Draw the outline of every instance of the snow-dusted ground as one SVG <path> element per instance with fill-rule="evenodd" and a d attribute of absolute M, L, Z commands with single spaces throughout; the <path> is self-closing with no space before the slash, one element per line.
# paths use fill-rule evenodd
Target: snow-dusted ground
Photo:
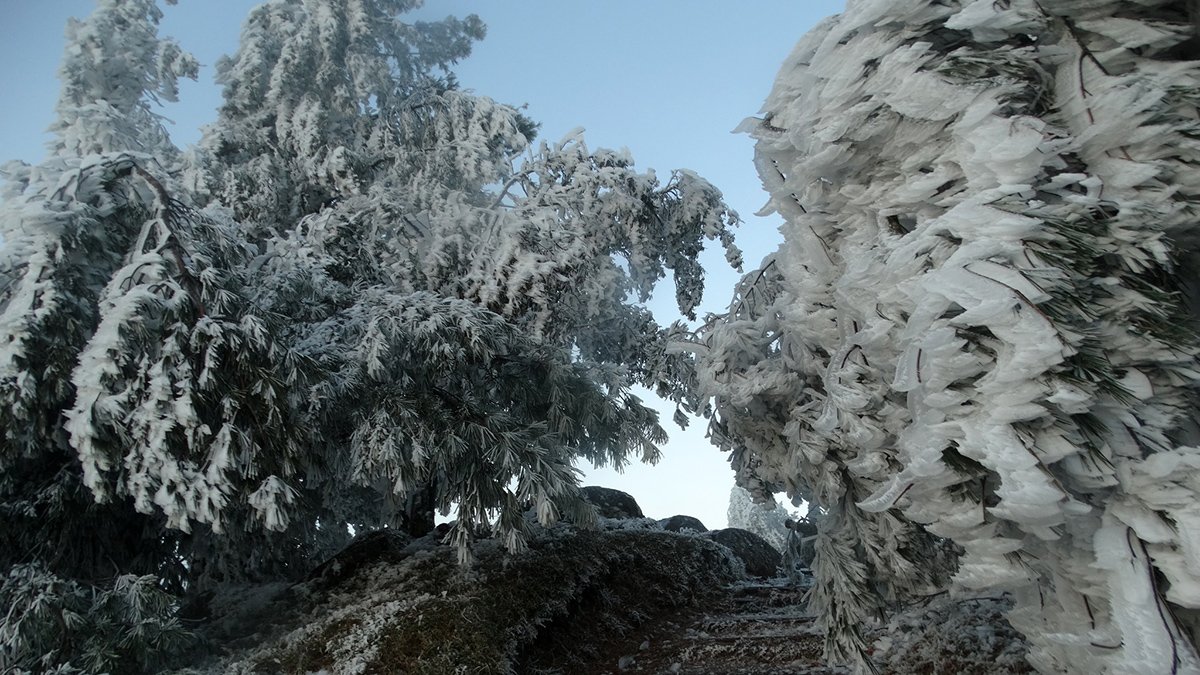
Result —
<path fill-rule="evenodd" d="M 195 665 L 176 675 L 231 673 L 520 673 L 598 675 L 602 673 L 817 674 L 844 672 L 823 664 L 824 635 L 804 598 L 807 586 L 780 578 L 750 581 L 740 577 L 741 567 L 728 550 L 699 535 L 661 531 L 648 519 L 604 520 L 600 532 L 560 526 L 539 532 L 529 552 L 510 558 L 489 541 L 477 546 L 475 564 L 468 569 L 455 565 L 453 547 L 436 544 L 433 536 L 405 545 L 374 547 L 367 556 L 341 554 L 302 584 L 232 588 L 209 603 L 208 646 L 194 657 Z M 875 664 L 885 673 L 1026 673 L 1024 642 L 1003 619 L 1005 599 L 963 599 L 938 596 L 910 606 L 869 633 Z"/>
<path fill-rule="evenodd" d="M 779 675 L 821 675 L 851 672 L 843 668 L 826 666 L 822 654 L 825 637 L 803 598 L 808 586 L 796 586 L 783 579 L 732 583 L 724 595 L 700 609 L 631 637 L 623 647 L 605 655 L 608 660 L 590 664 L 587 673 L 689 673 L 693 675 L 745 675 L 768 673 Z M 1014 675 L 1033 672 L 1024 659 L 1028 646 L 1002 616 L 1011 603 L 1002 598 L 953 598 L 941 595 L 899 611 L 891 620 L 870 631 L 872 662 L 881 674 Z"/>

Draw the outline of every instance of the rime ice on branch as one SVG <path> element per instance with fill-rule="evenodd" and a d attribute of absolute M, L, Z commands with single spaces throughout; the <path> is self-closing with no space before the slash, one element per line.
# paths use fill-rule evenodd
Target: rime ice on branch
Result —
<path fill-rule="evenodd" d="M 852 0 L 844 14 L 827 21 L 804 38 L 784 65 L 760 118 L 743 125 L 757 140 L 756 164 L 771 198 L 765 210 L 785 217 L 785 244 L 739 284 L 732 310 L 703 334 L 700 380 L 716 404 L 712 435 L 729 451 L 743 485 L 812 499 L 830 512 L 817 545 L 815 601 L 831 630 L 827 653 L 836 658 L 862 659 L 857 626 L 890 600 L 944 581 L 924 574 L 940 550 L 931 533 L 963 548 L 953 580 L 959 587 L 1009 589 L 1018 601 L 1010 619 L 1033 643 L 1032 662 L 1044 672 L 1198 672 L 1200 450 L 1194 447 L 1197 379 L 1195 320 L 1200 134 L 1194 28 L 1180 3 L 1031 0 L 952 2 Z"/>

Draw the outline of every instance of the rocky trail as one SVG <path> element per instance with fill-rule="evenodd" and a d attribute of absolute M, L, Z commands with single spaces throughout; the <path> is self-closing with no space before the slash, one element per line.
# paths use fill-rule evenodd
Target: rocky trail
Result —
<path fill-rule="evenodd" d="M 625 643 L 614 644 L 583 671 L 590 675 L 618 675 L 626 673 L 714 675 L 755 674 L 790 675 L 836 673 L 821 663 L 823 637 L 814 624 L 815 617 L 806 610 L 803 600 L 804 590 L 781 578 L 734 583 L 727 588 L 728 593 L 704 609 L 679 616 L 676 621 L 663 622 L 652 634 L 639 636 Z"/>
<path fill-rule="evenodd" d="M 493 542 L 476 545 L 473 564 L 464 568 L 436 533 L 419 540 L 386 530 L 365 534 L 298 583 L 232 588 L 213 598 L 199 615 L 207 640 L 178 675 L 229 673 L 423 674 L 508 672 L 520 675 L 614 675 L 637 674 L 748 675 L 831 675 L 847 671 L 826 666 L 821 659 L 825 637 L 804 597 L 807 588 L 777 575 L 779 554 L 749 532 L 735 528 L 698 534 L 655 529 L 648 519 L 609 519 L 607 529 L 549 528 L 537 531 L 528 549 L 514 556 Z M 878 672 L 896 675 L 1026 675 L 1026 644 L 1003 617 L 1011 604 L 1003 597 L 954 597 L 939 592 L 895 607 L 889 619 L 870 626 L 863 636 Z"/>

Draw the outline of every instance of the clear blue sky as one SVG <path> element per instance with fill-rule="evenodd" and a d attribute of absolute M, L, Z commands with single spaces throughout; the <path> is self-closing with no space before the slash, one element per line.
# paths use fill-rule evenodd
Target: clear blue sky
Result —
<path fill-rule="evenodd" d="M 476 13 L 488 24 L 488 36 L 457 69 L 462 86 L 502 102 L 528 106 L 527 113 L 542 124 L 541 137 L 555 140 L 580 125 L 590 147 L 629 148 L 640 167 L 654 167 L 664 179 L 675 168 L 691 168 L 717 185 L 746 221 L 738 237 L 751 268 L 778 244 L 778 220 L 753 217 L 766 200 L 753 166 L 751 140 L 729 132 L 744 118 L 757 113 L 781 64 L 797 40 L 820 19 L 842 10 L 844 0 L 606 0 L 431 0 L 414 16 L 425 19 Z M 0 0 L 0 90 L 6 99 L 0 118 L 0 164 L 9 159 L 40 160 L 58 89 L 55 74 L 63 46 L 63 29 L 68 16 L 84 17 L 92 10 L 92 0 Z M 671 424 L 669 410 L 664 421 L 671 436 L 664 461 L 655 467 L 632 466 L 620 475 L 608 470 L 590 471 L 584 483 L 610 486 L 633 493 L 648 516 L 662 518 L 681 512 L 698 517 L 712 528 L 723 526 L 732 475 L 724 456 L 704 439 L 704 421 L 698 420 L 685 432 Z M 181 147 L 197 140 L 200 126 L 212 120 L 221 95 L 210 79 L 217 56 L 235 50 L 241 21 L 258 0 L 181 0 L 177 6 L 166 6 L 162 32 L 176 38 L 204 64 L 199 83 L 189 83 L 181 90 L 181 104 L 169 108 L 172 136 Z M 737 276 L 716 253 L 705 256 L 709 285 L 701 311 L 723 311 Z M 662 322 L 673 321 L 671 288 L 663 288 L 652 306 Z"/>

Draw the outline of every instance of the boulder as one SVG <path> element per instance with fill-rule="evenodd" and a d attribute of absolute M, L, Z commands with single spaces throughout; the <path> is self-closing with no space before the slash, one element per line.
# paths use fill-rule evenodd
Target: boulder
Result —
<path fill-rule="evenodd" d="M 618 490 L 597 486 L 587 486 L 581 488 L 582 496 L 590 503 L 597 507 L 598 515 L 606 518 L 621 519 L 644 518 L 643 513 L 635 499 L 627 493 Z"/>
<path fill-rule="evenodd" d="M 762 537 L 747 530 L 736 528 L 728 528 L 705 533 L 704 536 L 731 550 L 744 564 L 748 575 L 766 578 L 775 577 L 782 562 L 782 555 Z"/>
<path fill-rule="evenodd" d="M 304 589 L 290 605 L 269 604 L 255 616 L 277 619 L 277 624 L 259 621 L 244 630 L 255 634 L 252 644 L 197 657 L 187 672 L 299 673 L 312 672 L 426 673 L 595 672 L 584 663 L 634 635 L 641 635 L 702 604 L 722 599 L 740 571 L 723 546 L 700 537 L 683 537 L 659 530 L 578 530 L 563 526 L 546 529 L 533 526 L 527 549 L 511 556 L 493 541 L 478 543 L 469 572 L 457 564 L 454 546 L 427 546 L 393 563 L 362 565 L 331 587 Z M 362 555 L 340 556 L 345 571 Z M 385 544 L 390 538 L 376 534 L 371 540 Z"/>
<path fill-rule="evenodd" d="M 696 518 L 685 515 L 675 515 L 668 518 L 657 521 L 664 530 L 676 532 L 687 530 L 693 531 L 697 533 L 704 533 L 708 530 L 702 522 Z"/>
<path fill-rule="evenodd" d="M 395 529 L 384 528 L 359 534 L 347 547 L 314 569 L 306 578 L 306 582 L 314 588 L 329 588 L 338 584 L 343 580 L 355 574 L 360 568 L 375 562 L 396 562 L 406 557 L 402 552 L 412 541 L 412 537 L 405 533 Z"/>

